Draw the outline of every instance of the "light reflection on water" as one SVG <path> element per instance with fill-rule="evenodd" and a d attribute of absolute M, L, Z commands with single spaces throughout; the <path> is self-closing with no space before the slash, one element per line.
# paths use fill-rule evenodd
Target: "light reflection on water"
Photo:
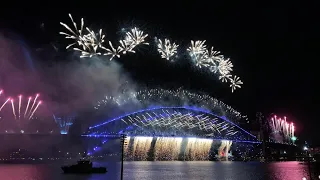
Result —
<path fill-rule="evenodd" d="M 197 180 L 276 180 L 300 180 L 304 177 L 308 177 L 308 169 L 306 165 L 300 164 L 297 162 L 283 162 L 267 163 L 249 162 L 245 163 L 241 162 L 126 162 L 125 165 L 124 180 L 184 180 L 188 179 Z M 39 164 L 37 165 L 28 165 L 24 164 L 18 165 L 0 165 L 0 180 L 68 180 L 99 180 L 106 179 L 115 180 L 119 179 L 119 163 L 96 163 L 97 166 L 104 165 L 108 167 L 109 173 L 101 175 L 100 174 L 86 175 L 68 175 L 62 174 L 58 164 L 48 165 Z"/>

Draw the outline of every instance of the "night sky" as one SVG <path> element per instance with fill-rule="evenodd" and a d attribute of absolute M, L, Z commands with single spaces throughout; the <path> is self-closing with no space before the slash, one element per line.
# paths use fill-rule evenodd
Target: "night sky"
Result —
<path fill-rule="evenodd" d="M 169 8 L 165 8 L 165 3 L 157 2 L 162 4 L 158 6 L 135 4 L 120 5 L 103 2 L 102 9 L 97 1 L 94 8 L 63 8 L 59 9 L 46 7 L 22 8 L 9 8 L 1 7 L 0 16 L 0 27 L 6 32 L 11 31 L 20 35 L 29 46 L 35 48 L 45 47 L 51 42 L 60 44 L 62 49 L 67 42 L 57 33 L 64 29 L 59 25 L 60 21 L 69 23 L 68 13 L 72 14 L 76 20 L 83 16 L 90 27 L 107 29 L 107 37 L 115 38 L 116 31 L 123 27 L 130 27 L 136 25 L 147 31 L 150 35 L 160 37 L 170 37 L 180 44 L 187 46 L 191 39 L 198 40 L 207 40 L 207 44 L 215 47 L 232 60 L 235 67 L 233 72 L 240 76 L 244 83 L 243 88 L 232 94 L 227 84 L 218 82 L 216 77 L 188 66 L 189 61 L 185 58 L 180 58 L 177 63 L 168 63 L 149 52 L 146 57 L 143 52 L 149 50 L 142 48 L 136 55 L 130 56 L 118 61 L 135 81 L 154 86 L 161 86 L 165 83 L 169 87 L 176 87 L 183 86 L 191 89 L 204 91 L 212 95 L 248 115 L 253 120 L 257 111 L 267 113 L 275 113 L 286 116 L 297 124 L 296 128 L 298 138 L 305 138 L 314 145 L 320 145 L 320 140 L 318 135 L 319 125 L 317 114 L 319 103 L 319 97 L 315 93 L 320 91 L 317 85 L 318 78 L 317 73 L 319 40 L 319 15 L 311 9 L 294 7 L 290 8 L 259 8 L 252 4 L 245 4 L 234 6 L 219 4 L 214 5 L 172 4 Z"/>

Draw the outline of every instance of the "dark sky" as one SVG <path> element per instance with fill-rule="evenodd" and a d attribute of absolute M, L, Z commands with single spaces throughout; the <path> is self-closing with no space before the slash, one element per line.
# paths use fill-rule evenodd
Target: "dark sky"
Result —
<path fill-rule="evenodd" d="M 35 5 L 29 8 L 15 7 L 6 8 L 2 5 L 0 15 L 2 28 L 9 29 L 21 35 L 31 47 L 40 47 L 54 41 L 65 43 L 63 38 L 57 34 L 62 29 L 58 21 L 69 22 L 67 14 L 71 12 L 76 20 L 83 16 L 90 27 L 107 29 L 109 36 L 118 29 L 124 26 L 131 26 L 137 24 L 141 27 L 146 29 L 150 34 L 162 37 L 168 36 L 180 43 L 186 45 L 192 39 L 207 40 L 209 45 L 213 45 L 231 59 L 235 67 L 234 72 L 240 76 L 245 83 L 242 89 L 232 95 L 226 85 L 217 82 L 216 78 L 191 68 L 187 68 L 186 63 L 171 64 L 151 55 L 147 58 L 138 53 L 137 57 L 127 58 L 122 61 L 124 68 L 129 71 L 134 79 L 145 83 L 161 84 L 170 82 L 178 86 L 182 85 L 193 89 L 200 89 L 205 91 L 233 106 L 251 117 L 255 117 L 255 112 L 260 111 L 267 113 L 272 112 L 285 115 L 293 120 L 297 125 L 297 136 L 311 140 L 315 144 L 320 145 L 320 140 L 318 135 L 319 125 L 317 114 L 319 103 L 319 98 L 316 94 L 319 90 L 317 73 L 318 65 L 319 31 L 319 14 L 311 8 L 297 4 L 286 8 L 275 7 L 271 8 L 262 8 L 254 3 L 233 6 L 221 4 L 193 4 L 177 3 L 166 7 L 165 1 L 157 1 L 158 5 L 146 4 L 114 4 L 103 1 L 100 6 L 96 1 L 93 8 L 88 7 L 78 8 L 74 6 L 69 8 L 39 7 Z M 44 23 L 45 34 L 41 28 L 41 23 Z M 179 61 L 186 61 L 184 58 Z"/>

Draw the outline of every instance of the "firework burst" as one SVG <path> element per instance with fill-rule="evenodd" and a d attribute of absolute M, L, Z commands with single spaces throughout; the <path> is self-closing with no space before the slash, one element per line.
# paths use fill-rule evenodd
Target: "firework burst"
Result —
<path fill-rule="evenodd" d="M 161 58 L 168 60 L 171 60 L 173 56 L 175 56 L 177 53 L 177 48 L 180 46 L 174 43 L 171 43 L 169 39 L 164 39 L 164 44 L 163 42 L 160 38 L 157 43 L 157 49 L 161 56 Z"/>
<path fill-rule="evenodd" d="M 168 90 L 159 88 L 157 89 L 150 89 L 142 90 L 135 92 L 125 93 L 119 96 L 105 96 L 105 98 L 97 102 L 97 105 L 93 108 L 98 109 L 110 106 L 124 106 L 130 104 L 138 104 L 143 107 L 158 106 L 158 105 L 165 106 L 194 106 L 214 112 L 222 116 L 225 116 L 229 119 L 237 123 L 243 120 L 247 120 L 247 116 L 243 115 L 239 112 L 234 109 L 230 106 L 206 94 L 200 94 L 191 92 L 180 88 L 176 90 Z M 139 107 L 138 105 L 133 107 Z"/>
<path fill-rule="evenodd" d="M 281 143 L 293 142 L 294 144 L 295 137 L 294 135 L 295 131 L 295 127 L 293 123 L 291 123 L 287 122 L 287 118 L 286 117 L 282 118 L 278 117 L 275 115 L 271 117 L 271 121 L 269 121 L 269 125 L 271 128 L 271 135 L 274 137 L 272 137 L 276 142 Z"/>
<path fill-rule="evenodd" d="M 120 40 L 120 45 L 115 48 L 111 41 L 108 41 L 108 47 L 103 45 L 104 44 L 106 35 L 102 32 L 102 28 L 97 32 L 96 32 L 84 26 L 84 21 L 82 17 L 81 24 L 79 29 L 77 23 L 73 19 L 72 14 L 68 14 L 71 20 L 74 27 L 74 30 L 65 23 L 60 22 L 60 24 L 68 30 L 68 33 L 64 32 L 60 32 L 60 34 L 65 36 L 66 39 L 72 39 L 74 42 L 66 46 L 66 49 L 73 47 L 73 50 L 81 52 L 80 58 L 97 56 L 98 55 L 103 55 L 110 56 L 110 61 L 115 57 L 120 58 L 120 53 L 125 54 L 129 52 L 135 53 L 134 49 L 141 44 L 148 45 L 145 39 L 149 36 L 142 31 L 135 27 L 130 31 L 126 33 L 124 40 Z M 88 32 L 84 33 L 84 28 Z"/>
<path fill-rule="evenodd" d="M 106 35 L 102 32 L 102 28 L 97 32 L 85 27 L 83 17 L 79 28 L 70 13 L 69 16 L 73 25 L 73 29 L 66 24 L 61 22 L 59 23 L 69 32 L 60 32 L 60 34 L 65 36 L 66 39 L 73 39 L 72 43 L 66 46 L 66 49 L 73 48 L 73 50 L 81 52 L 80 58 L 84 58 L 103 55 L 109 56 L 111 61 L 112 60 L 128 53 L 135 53 L 136 46 L 143 45 L 150 45 L 147 41 L 148 34 L 147 34 L 135 27 L 126 32 L 124 39 L 119 40 L 119 45 L 115 46 L 111 41 L 107 41 L 107 46 L 104 45 Z M 239 77 L 231 74 L 233 70 L 233 65 L 229 58 L 225 58 L 219 51 L 215 51 L 213 47 L 208 49 L 205 40 L 203 41 L 198 40 L 196 41 L 191 40 L 191 45 L 186 50 L 189 54 L 196 67 L 201 68 L 206 68 L 211 72 L 218 75 L 219 80 L 230 83 L 231 90 L 233 92 L 243 84 Z M 170 40 L 164 37 L 164 40 L 156 39 L 156 43 L 157 49 L 162 59 L 171 60 L 177 53 L 178 44 L 170 42 Z"/>
<path fill-rule="evenodd" d="M 191 41 L 191 45 L 186 49 L 189 53 L 191 58 L 197 67 L 202 68 L 207 68 L 212 72 L 216 74 L 218 74 L 219 78 L 222 82 L 229 82 L 233 93 L 237 88 L 240 88 L 243 83 L 240 79 L 240 78 L 236 76 L 232 76 L 231 73 L 233 70 L 233 65 L 229 58 L 225 58 L 219 51 L 215 51 L 213 46 L 209 49 L 207 49 L 207 47 L 205 43 L 207 41 L 201 41 L 197 40 L 199 41 Z"/>

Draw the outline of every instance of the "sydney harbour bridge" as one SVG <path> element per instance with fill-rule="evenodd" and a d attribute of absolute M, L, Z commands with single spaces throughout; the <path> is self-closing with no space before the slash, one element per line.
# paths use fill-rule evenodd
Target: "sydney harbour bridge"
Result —
<path fill-rule="evenodd" d="M 252 148 L 261 143 L 256 137 L 235 123 L 229 120 L 224 116 L 217 115 L 209 111 L 192 107 L 157 107 L 155 108 L 144 109 L 135 112 L 111 119 L 96 125 L 89 128 L 88 132 L 82 136 L 97 138 L 107 138 L 118 137 L 122 134 L 127 134 L 125 152 L 128 160 L 207 160 L 215 158 L 222 158 L 227 159 L 230 155 L 232 144 L 236 145 L 235 151 L 240 151 L 245 149 L 248 145 Z"/>
<path fill-rule="evenodd" d="M 127 160 L 212 160 L 218 159 L 221 160 L 235 159 L 235 157 L 242 159 L 249 156 L 257 158 L 262 156 L 262 140 L 250 131 L 241 127 L 239 121 L 235 121 L 231 116 L 208 108 L 206 109 L 193 106 L 156 106 L 151 108 L 137 108 L 138 110 L 113 118 L 108 118 L 99 123 L 95 123 L 86 130 L 82 132 L 81 137 L 87 141 L 80 146 L 89 155 L 101 154 L 112 149 L 119 149 L 120 137 L 125 134 L 125 152 Z M 54 121 L 60 130 L 60 133 L 54 132 L 44 133 L 23 131 L 17 132 L 20 134 L 19 139 L 27 143 L 33 149 L 38 146 L 38 141 L 46 141 L 47 146 L 54 144 L 55 149 L 61 146 L 61 142 L 65 141 L 63 146 L 74 146 L 74 136 L 80 136 L 68 132 L 74 127 L 76 115 L 62 117 L 53 114 Z M 273 119 L 270 127 L 275 127 L 279 131 L 288 132 L 286 133 L 293 136 L 293 132 L 286 131 L 280 127 L 282 121 Z M 109 112 L 107 107 L 99 109 L 104 114 Z M 46 139 L 50 136 L 49 140 L 45 140 L 41 140 L 41 136 L 46 136 Z M 4 133 L 6 136 L 18 133 Z M 118 148 L 113 148 L 116 143 Z M 279 121 L 278 125 L 274 123 Z"/>

